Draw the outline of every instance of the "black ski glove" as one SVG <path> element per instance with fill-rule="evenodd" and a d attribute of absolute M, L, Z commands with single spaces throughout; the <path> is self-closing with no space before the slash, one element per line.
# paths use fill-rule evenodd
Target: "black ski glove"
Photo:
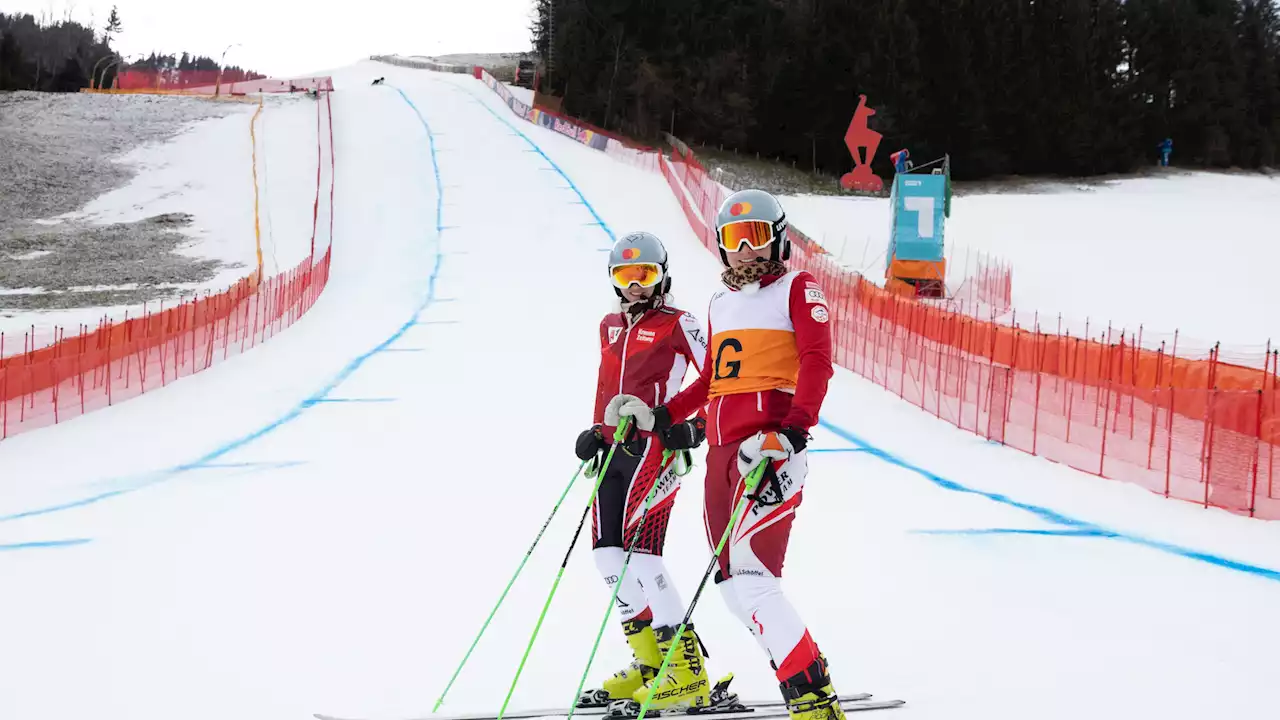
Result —
<path fill-rule="evenodd" d="M 672 427 L 672 423 L 670 414 L 667 408 L 661 404 L 652 409 L 654 420 L 652 432 L 660 436 L 662 436 L 666 431 Z"/>
<path fill-rule="evenodd" d="M 797 428 L 789 426 L 781 429 L 779 433 L 785 436 L 790 442 L 795 453 L 799 453 L 806 448 L 809 437 L 806 432 Z"/>
<path fill-rule="evenodd" d="M 576 441 L 575 452 L 579 459 L 585 461 L 596 455 L 599 451 L 608 447 L 608 443 L 604 439 L 600 432 L 602 426 L 597 424 L 579 434 Z"/>
<path fill-rule="evenodd" d="M 703 418 L 698 417 L 687 421 L 668 426 L 660 435 L 663 446 L 669 450 L 690 450 L 698 447 L 706 438 L 705 428 L 706 424 Z"/>

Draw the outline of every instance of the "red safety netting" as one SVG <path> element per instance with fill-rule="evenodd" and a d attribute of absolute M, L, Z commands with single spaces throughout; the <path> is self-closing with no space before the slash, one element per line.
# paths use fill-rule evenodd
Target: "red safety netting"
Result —
<path fill-rule="evenodd" d="M 137 93 L 183 94 L 200 95 L 298 92 L 309 91 L 331 91 L 333 87 L 331 78 L 327 76 L 298 78 L 270 78 L 232 70 L 221 74 L 216 70 L 127 70 L 120 73 L 111 91 Z"/>
<path fill-rule="evenodd" d="M 1280 519 L 1280 471 L 1275 470 L 1276 445 L 1280 443 L 1280 391 L 1277 387 L 1280 352 L 1268 348 L 1261 358 L 1240 349 L 1227 355 L 1240 364 L 1222 362 L 1216 344 L 1208 353 L 1178 352 L 1176 332 L 1166 353 L 1166 344 L 1112 329 L 1094 339 L 1086 324 L 1082 338 L 1066 332 L 1042 333 L 1036 316 L 1031 330 L 996 322 L 996 309 L 1011 307 L 1011 271 L 997 262 L 980 263 L 977 277 L 966 278 L 966 303 L 935 303 L 896 295 L 847 269 L 792 225 L 788 230 L 793 241 L 791 266 L 814 274 L 830 302 L 835 362 L 894 392 L 925 411 L 990 440 L 1088 472 L 1134 483 L 1168 496 L 1266 519 Z M 670 137 L 677 150 L 669 157 L 654 152 L 658 165 L 695 234 L 712 253 L 719 252 L 713 223 L 727 189 L 713 180 L 686 145 Z M 617 153 L 622 160 L 644 166 L 635 153 Z"/>
<path fill-rule="evenodd" d="M 1273 365 L 1263 371 L 1217 363 L 1216 354 L 1206 362 L 1150 352 L 1120 337 L 1109 343 L 1019 329 L 894 294 L 836 263 L 834 258 L 792 226 L 792 266 L 815 274 L 831 305 L 835 361 L 940 418 L 985 438 L 1101 476 L 1132 482 L 1170 497 L 1269 519 L 1280 519 L 1280 472 L 1273 471 L 1276 444 L 1280 441 L 1280 397 Z M 718 252 L 713 221 L 725 193 L 694 160 L 677 155 L 660 159 L 660 166 L 691 227 L 710 251 Z M 995 270 L 982 279 L 991 299 L 1006 291 L 1008 279 Z M 1239 383 L 1258 382 L 1258 387 L 1233 389 L 1221 385 L 1228 370 Z"/>
<path fill-rule="evenodd" d="M 327 148 L 329 171 L 327 218 L 330 242 L 318 249 L 314 240 L 319 227 L 322 187 L 318 173 L 314 204 L 311 254 L 286 273 L 260 280 L 257 271 L 223 292 L 190 298 L 168 308 L 144 309 L 140 317 L 126 317 L 119 322 L 103 319 L 96 328 L 81 327 L 75 335 L 54 327 L 50 344 L 42 342 L 50 333 L 34 329 L 17 338 L 0 333 L 0 438 L 61 422 L 166 385 L 254 347 L 293 324 L 312 307 L 328 282 L 332 252 L 334 167 L 331 100 L 327 93 L 318 107 L 328 119 L 328 132 L 317 126 L 317 147 Z"/>
<path fill-rule="evenodd" d="M 256 346 L 288 327 L 311 307 L 328 280 L 331 252 L 327 249 L 315 264 L 310 256 L 292 271 L 267 279 L 254 288 L 251 278 L 245 278 L 229 290 L 118 322 L 104 321 L 95 331 L 62 338 L 51 346 L 0 359 L 0 438 L 61 422 L 166 385 Z"/>

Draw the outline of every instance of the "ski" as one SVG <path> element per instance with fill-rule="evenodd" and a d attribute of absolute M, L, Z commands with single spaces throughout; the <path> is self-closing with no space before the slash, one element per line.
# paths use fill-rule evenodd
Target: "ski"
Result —
<path fill-rule="evenodd" d="M 736 720 L 740 719 L 786 717 L 785 703 L 779 699 L 741 703 L 746 707 L 711 709 L 690 713 L 683 711 L 668 712 L 664 714 L 655 712 L 646 713 L 646 717 L 666 717 L 713 715 L 719 720 Z M 893 708 L 905 705 L 903 700 L 872 701 L 870 693 L 858 693 L 842 699 L 841 706 L 847 712 Z M 564 707 L 512 711 L 504 714 L 504 720 L 527 720 L 533 718 L 563 718 L 567 716 Z M 497 720 L 497 715 L 493 712 L 471 714 L 431 715 L 404 719 L 409 720 Z M 576 708 L 573 715 L 599 718 L 606 714 L 608 707 L 601 705 Z M 367 718 L 345 717 L 317 713 L 312 716 L 319 720 L 368 720 Z"/>
<path fill-rule="evenodd" d="M 681 716 L 722 715 L 752 713 L 758 711 L 767 711 L 785 707 L 785 702 L 781 700 L 764 700 L 752 702 L 739 701 L 735 697 L 728 701 L 714 704 L 710 707 L 704 709 L 671 711 L 664 713 L 658 710 L 650 710 L 645 716 Z M 604 709 L 605 720 L 629 720 L 638 716 L 638 703 L 632 703 L 628 711 L 610 712 L 609 707 L 589 709 L 595 711 Z M 865 701 L 873 696 L 869 693 L 859 693 L 843 699 L 842 703 Z M 575 710 L 575 716 L 581 711 Z"/>

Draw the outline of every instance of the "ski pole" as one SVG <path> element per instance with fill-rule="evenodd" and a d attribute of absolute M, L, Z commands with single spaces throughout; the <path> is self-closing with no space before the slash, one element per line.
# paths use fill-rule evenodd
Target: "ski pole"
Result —
<path fill-rule="evenodd" d="M 568 562 L 606 473 L 617 448 L 624 440 L 631 420 L 630 416 L 624 416 L 620 422 L 614 436 L 614 442 L 596 479 L 595 485 L 556 577 L 523 655 L 504 701 L 495 720 L 502 720 L 539 632 L 561 580 Z"/>
<path fill-rule="evenodd" d="M 570 482 L 565 488 L 528 550 L 520 562 L 514 574 L 502 592 L 496 603 L 440 696 L 433 707 L 433 713 L 438 711 L 448 693 L 502 604 L 558 511 L 569 492 L 581 475 L 588 461 L 584 460 L 580 465 Z"/>
<path fill-rule="evenodd" d="M 565 720 L 572 720 L 575 711 L 592 664 L 612 612 L 621 586 L 627 572 L 628 567 L 646 521 L 653 500 L 661 483 L 661 475 L 673 453 L 669 450 L 664 450 L 663 458 L 658 477 L 645 499 L 643 512 L 632 538 L 620 573 L 615 585 L 584 672 Z"/>
<path fill-rule="evenodd" d="M 744 479 L 744 490 L 743 495 L 734 510 L 707 569 L 689 606 L 681 625 L 674 636 L 678 639 L 682 636 L 689 623 L 700 596 L 719 561 L 719 557 L 740 516 L 745 509 L 749 495 L 759 484 L 767 466 L 768 460 L 764 460 L 749 472 Z M 653 699 L 656 689 L 679 645 L 674 641 L 665 656 L 636 719 L 643 720 Z"/>

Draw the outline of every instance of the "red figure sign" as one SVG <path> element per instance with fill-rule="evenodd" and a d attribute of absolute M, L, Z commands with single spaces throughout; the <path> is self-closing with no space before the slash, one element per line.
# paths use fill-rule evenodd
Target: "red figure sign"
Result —
<path fill-rule="evenodd" d="M 871 164 L 881 139 L 881 134 L 869 128 L 868 121 L 876 112 L 866 105 L 866 95 L 860 95 L 858 106 L 845 136 L 845 142 L 852 156 L 854 165 L 853 170 L 841 177 L 841 184 L 845 189 L 879 192 L 883 189 L 882 179 L 872 173 Z M 865 159 L 859 151 L 866 148 Z"/>

